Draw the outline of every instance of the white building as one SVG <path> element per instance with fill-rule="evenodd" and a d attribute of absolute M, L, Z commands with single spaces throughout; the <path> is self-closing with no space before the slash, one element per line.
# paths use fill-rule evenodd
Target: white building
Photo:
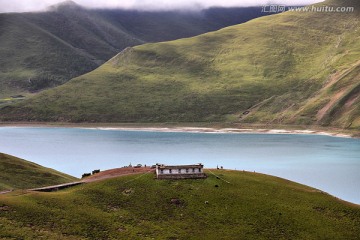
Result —
<path fill-rule="evenodd" d="M 162 164 L 156 164 L 156 173 L 157 179 L 189 179 L 206 178 L 206 174 L 203 171 L 203 165 L 199 163 L 200 164 L 188 165 L 175 165 L 171 166 Z"/>

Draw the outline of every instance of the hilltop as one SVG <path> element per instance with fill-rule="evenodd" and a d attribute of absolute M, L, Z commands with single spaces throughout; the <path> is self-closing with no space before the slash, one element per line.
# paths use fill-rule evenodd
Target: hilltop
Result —
<path fill-rule="evenodd" d="M 86 184 L 58 192 L 48 193 L 28 193 L 20 195 L 16 192 L 0 196 L 0 215 L 1 223 L 0 239 L 37 239 L 41 238 L 60 239 L 227 239 L 358 239 L 360 235 L 360 208 L 334 198 L 318 190 L 278 178 L 254 173 L 222 170 L 205 170 L 209 178 L 197 180 L 156 180 L 153 173 L 125 176 L 99 182 Z"/>
<path fill-rule="evenodd" d="M 78 180 L 76 178 L 59 172 L 52 169 L 46 168 L 34 163 L 18 158 L 6 154 L 0 153 L 0 191 L 6 190 L 19 189 L 26 189 L 45 186 L 65 183 L 74 181 Z"/>
<path fill-rule="evenodd" d="M 0 100 L 6 98 L 8 103 L 12 100 L 18 100 L 9 97 L 19 95 L 26 96 L 30 93 L 60 85 L 73 78 L 93 70 L 127 47 L 138 45 L 148 42 L 154 42 L 170 40 L 198 35 L 207 32 L 216 30 L 226 26 L 237 24 L 264 15 L 259 7 L 249 8 L 216 8 L 206 9 L 198 12 L 162 11 L 155 12 L 115 9 L 87 9 L 71 1 L 67 1 L 47 8 L 47 11 L 26 13 L 8 13 L 0 14 L 0 64 L 1 68 L 0 75 Z"/>
<path fill-rule="evenodd" d="M 94 71 L 74 79 L 62 86 L 44 92 L 19 104 L 6 107 L 0 110 L 0 119 L 7 121 L 111 122 L 221 122 L 237 124 L 248 123 L 329 126 L 360 131 L 360 84 L 358 80 L 360 75 L 359 5 L 357 1 L 343 3 L 339 0 L 333 0 L 316 5 L 349 6 L 353 4 L 355 11 L 348 13 L 289 12 L 255 19 L 245 23 L 195 37 L 167 42 L 146 44 L 126 49 Z"/>

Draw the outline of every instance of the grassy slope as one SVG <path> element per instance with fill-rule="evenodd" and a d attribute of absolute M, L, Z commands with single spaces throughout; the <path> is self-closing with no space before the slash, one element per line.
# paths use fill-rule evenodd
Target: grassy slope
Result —
<path fill-rule="evenodd" d="M 343 128 L 360 129 L 359 71 L 358 62 L 360 58 L 359 24 L 358 11 L 351 13 L 303 13 L 292 12 L 256 19 L 246 23 L 196 37 L 168 42 L 149 44 L 127 49 L 91 73 L 79 77 L 60 87 L 43 93 L 21 104 L 1 110 L 1 120 L 20 120 L 90 122 L 185 122 L 216 121 L 240 123 L 313 124 L 331 125 Z M 319 113 L 338 92 L 339 101 L 335 101 L 328 109 L 323 110 L 324 114 Z M 322 3 L 326 5 L 344 5 L 338 0 Z M 359 9 L 359 2 L 347 2 L 347 6 L 353 4 Z"/>
<path fill-rule="evenodd" d="M 31 162 L 26 161 L 12 156 L 0 153 L 0 191 L 4 190 L 15 189 L 25 189 L 45 186 L 59 184 L 69 182 L 76 181 L 77 179 L 73 177 L 56 171 L 52 169 L 46 168 Z"/>
<path fill-rule="evenodd" d="M 65 82 L 70 79 L 93 70 L 122 50 L 127 47 L 141 44 L 145 42 L 169 40 L 196 35 L 236 23 L 242 22 L 262 15 L 258 9 L 257 13 L 242 16 L 243 9 L 220 9 L 218 13 L 209 16 L 205 14 L 214 12 L 214 10 L 206 10 L 202 13 L 156 12 L 141 12 L 121 10 L 91 10 L 85 9 L 71 2 L 66 2 L 50 9 L 46 12 L 4 14 L 0 14 L 0 105 L 3 98 L 18 94 L 26 95 L 26 93 L 56 86 Z M 229 23 L 217 16 L 228 12 L 232 13 Z"/>
<path fill-rule="evenodd" d="M 85 10 L 81 9 L 64 8 L 50 12 L 34 13 L 0 14 L 2 35 L 0 39 L 0 53 L 2 70 L 0 76 L 0 83 L 4 86 L 0 93 L 3 95 L 29 90 L 37 90 L 46 87 L 53 87 L 81 74 L 83 74 L 92 70 L 107 60 L 115 53 L 124 47 L 136 45 L 144 42 L 133 38 L 128 34 L 114 27 L 110 24 L 90 14 Z"/>
<path fill-rule="evenodd" d="M 342 239 L 360 239 L 360 208 L 340 201 L 328 195 L 308 187 L 274 177 L 251 173 L 219 170 L 215 173 L 231 183 L 228 184 L 212 175 L 204 180 L 183 180 L 179 181 L 155 180 L 153 174 L 124 177 L 86 185 L 55 193 L 34 193 L 22 195 L 15 194 L 0 197 L 0 213 L 1 225 L 0 238 L 5 239 L 9 238 L 36 239 L 43 237 L 62 239 Z M 171 203 L 171 199 L 179 199 L 178 204 Z"/>

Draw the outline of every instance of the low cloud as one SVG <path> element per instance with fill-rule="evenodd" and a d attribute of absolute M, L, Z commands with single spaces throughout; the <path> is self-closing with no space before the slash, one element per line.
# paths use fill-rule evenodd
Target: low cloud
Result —
<path fill-rule="evenodd" d="M 299 5 L 306 5 L 324 1 L 322 0 L 260 0 L 256 1 L 250 0 L 226 0 L 228 1 L 220 0 L 184 0 L 180 1 L 176 0 L 106 0 L 102 1 L 96 0 L 75 0 L 76 3 L 83 6 L 91 8 L 123 8 L 128 9 L 151 10 L 160 10 L 181 9 L 206 8 L 214 6 L 230 7 L 247 6 L 256 6 L 270 4 Z M 62 0 L 0 0 L 0 12 L 17 12 L 40 11 L 45 9 L 50 6 L 64 1 Z"/>

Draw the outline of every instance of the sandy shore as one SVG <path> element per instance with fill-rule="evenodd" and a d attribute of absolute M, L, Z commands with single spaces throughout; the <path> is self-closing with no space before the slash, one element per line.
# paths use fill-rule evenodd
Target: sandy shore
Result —
<path fill-rule="evenodd" d="M 158 125 L 152 126 L 148 124 L 90 124 L 52 123 L 0 123 L 0 127 L 33 127 L 74 128 L 87 129 L 102 130 L 135 131 L 158 132 L 172 132 L 205 133 L 222 134 L 226 133 L 253 134 L 291 134 L 314 135 L 320 135 L 337 137 L 348 138 L 354 137 L 353 134 L 358 134 L 355 132 L 347 132 L 341 129 L 307 129 L 295 130 L 297 129 L 267 128 L 255 127 L 250 125 L 249 128 L 225 127 L 207 127 L 185 126 L 179 126 L 175 125 L 167 126 Z"/>
<path fill-rule="evenodd" d="M 14 191 L 12 190 L 8 190 L 4 191 L 0 191 L 0 196 L 2 194 L 6 194 Z"/>
<path fill-rule="evenodd" d="M 110 130 L 129 131 L 137 131 L 160 132 L 178 132 L 201 133 L 222 133 L 220 134 L 229 133 L 241 133 L 246 134 L 250 133 L 267 134 L 296 134 L 319 135 L 332 136 L 336 137 L 351 138 L 352 136 L 347 134 L 339 133 L 334 133 L 321 131 L 311 130 L 296 130 L 274 129 L 250 129 L 228 128 L 208 128 L 186 127 L 160 128 L 155 127 L 151 128 L 148 127 L 144 128 L 119 127 L 92 127 L 94 128 L 89 127 L 84 129 Z"/>

